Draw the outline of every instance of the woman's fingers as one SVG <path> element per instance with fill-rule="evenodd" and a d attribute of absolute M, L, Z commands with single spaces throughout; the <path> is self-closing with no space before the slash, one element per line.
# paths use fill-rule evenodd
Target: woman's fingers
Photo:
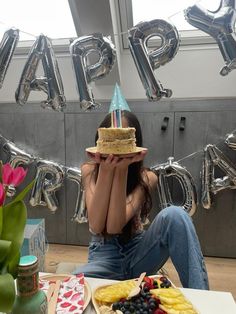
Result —
<path fill-rule="evenodd" d="M 137 162 L 142 161 L 145 157 L 147 153 L 147 150 L 145 150 L 141 152 L 132 157 L 127 157 L 119 158 L 119 160 L 117 162 L 117 166 L 122 167 L 126 166 L 126 167 L 135 162 Z"/>
<path fill-rule="evenodd" d="M 96 163 L 100 163 L 101 161 L 101 157 L 100 153 L 96 152 L 95 154 L 87 152 L 87 156 Z"/>
<path fill-rule="evenodd" d="M 132 157 L 121 157 L 110 154 L 106 157 L 102 157 L 100 153 L 98 152 L 97 152 L 94 154 L 87 152 L 88 157 L 94 161 L 96 163 L 100 164 L 100 163 L 104 164 L 109 167 L 109 166 L 113 167 L 120 166 L 127 166 L 132 163 L 137 162 L 138 162 L 144 159 L 147 153 L 147 150 L 144 150 L 139 153 L 135 155 Z"/>
<path fill-rule="evenodd" d="M 87 155 L 89 159 L 95 160 L 95 155 L 93 153 L 87 152 Z"/>
<path fill-rule="evenodd" d="M 114 155 L 112 154 L 110 154 L 106 157 L 105 162 L 109 163 L 112 162 L 112 161 L 114 157 Z"/>
<path fill-rule="evenodd" d="M 142 151 L 138 154 L 133 157 L 133 162 L 135 162 L 140 161 L 144 159 L 147 153 L 147 150 L 144 150 Z"/>

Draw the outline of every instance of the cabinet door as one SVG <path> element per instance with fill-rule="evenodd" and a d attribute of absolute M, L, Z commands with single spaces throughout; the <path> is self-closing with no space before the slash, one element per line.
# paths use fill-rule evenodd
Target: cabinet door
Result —
<path fill-rule="evenodd" d="M 104 113 L 92 112 L 87 113 L 77 114 L 65 114 L 66 134 L 66 167 L 72 167 L 80 168 L 81 164 L 87 159 L 85 151 L 86 148 L 95 146 L 95 134 L 98 126 L 104 117 Z M 67 216 L 67 243 L 77 245 L 87 245 L 89 241 L 90 235 L 88 229 L 88 224 L 84 223 L 80 224 L 76 222 L 72 222 L 71 218 L 73 217 L 75 210 L 76 201 L 78 192 L 78 186 L 74 181 L 67 180 L 66 183 Z"/>
<path fill-rule="evenodd" d="M 0 133 L 3 137 L 1 144 L 1 148 L 4 143 L 5 139 L 14 142 L 16 146 L 26 152 L 31 154 L 37 159 L 39 158 L 56 162 L 61 165 L 64 165 L 65 161 L 64 121 L 64 115 L 53 112 L 42 112 L 24 113 L 20 112 L 0 114 Z M 30 193 L 26 196 L 25 201 L 27 208 L 27 212 L 28 218 L 45 218 L 45 234 L 48 241 L 55 243 L 66 243 L 66 219 L 65 196 L 64 185 L 56 192 L 56 196 L 59 202 L 59 207 L 53 216 L 48 208 L 41 206 L 32 207 L 29 203 Z M 28 171 L 26 179 L 19 188 L 17 192 L 28 184 L 32 180 L 34 179 L 37 169 L 37 162 L 36 160 L 28 166 Z M 7 157 L 1 149 L 1 158 L 4 162 Z"/>
<path fill-rule="evenodd" d="M 164 112 L 146 112 L 144 113 L 136 113 L 141 125 L 143 136 L 143 146 L 148 148 L 148 153 L 145 159 L 145 165 L 149 167 L 154 166 L 158 164 L 166 162 L 168 157 L 172 155 L 173 147 L 173 139 L 174 113 Z"/>
<path fill-rule="evenodd" d="M 208 144 L 214 144 L 236 165 L 236 151 L 231 149 L 224 143 L 227 133 L 231 133 L 236 128 L 236 111 L 219 111 L 217 112 L 177 112 L 175 115 L 174 150 L 174 157 L 181 165 L 186 167 L 193 177 L 198 190 L 198 194 L 199 204 L 196 212 L 193 217 L 193 221 L 195 225 L 202 247 L 204 254 L 209 256 L 230 257 L 236 257 L 236 244 L 235 240 L 236 236 L 236 195 L 235 190 L 224 190 L 217 193 L 214 197 L 214 203 L 210 209 L 206 209 L 202 207 L 200 202 L 201 198 L 201 185 L 200 174 L 202 169 L 203 155 L 203 149 Z M 180 130 L 180 125 L 181 117 L 185 117 L 185 126 L 184 130 Z M 177 197 L 180 195 L 179 190 L 175 188 L 174 192 Z M 218 176 L 223 176 L 223 173 Z"/>
<path fill-rule="evenodd" d="M 174 113 L 166 112 L 147 112 L 143 113 L 136 113 L 141 125 L 143 136 L 143 146 L 148 148 L 148 153 L 145 159 L 145 165 L 149 167 L 155 166 L 162 163 L 166 162 L 168 157 L 172 156 L 173 148 L 173 139 L 174 117 Z M 153 209 L 150 214 L 150 220 L 151 222 L 161 208 L 158 196 L 158 193 L 156 189 L 153 196 Z"/>

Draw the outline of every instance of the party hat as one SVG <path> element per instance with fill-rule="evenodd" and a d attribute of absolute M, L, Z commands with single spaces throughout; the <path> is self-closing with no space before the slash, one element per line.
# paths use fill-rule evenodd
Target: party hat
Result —
<path fill-rule="evenodd" d="M 117 110 L 124 110 L 131 111 L 124 97 L 118 84 L 116 83 L 113 94 L 110 106 L 109 111 L 110 112 Z"/>

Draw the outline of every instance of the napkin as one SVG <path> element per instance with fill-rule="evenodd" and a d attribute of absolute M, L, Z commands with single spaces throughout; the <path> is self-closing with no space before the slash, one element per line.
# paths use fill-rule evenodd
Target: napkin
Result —
<path fill-rule="evenodd" d="M 57 301 L 56 312 L 58 314 L 79 314 L 83 312 L 84 304 L 84 299 L 85 295 L 84 290 L 84 274 L 78 274 L 72 276 L 68 275 L 68 277 L 64 278 L 61 282 L 60 288 Z M 40 289 L 46 293 L 51 283 L 55 283 L 57 279 L 51 280 L 40 279 L 39 282 Z"/>

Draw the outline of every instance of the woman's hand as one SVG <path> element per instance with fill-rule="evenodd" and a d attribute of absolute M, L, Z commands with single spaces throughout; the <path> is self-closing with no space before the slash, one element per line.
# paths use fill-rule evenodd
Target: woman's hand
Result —
<path fill-rule="evenodd" d="M 118 160 L 119 162 L 119 157 L 115 156 L 112 154 L 110 154 L 106 157 L 102 157 L 100 153 L 98 152 L 94 153 L 96 154 L 87 153 L 89 158 L 93 160 L 95 163 L 100 164 L 100 167 L 109 170 L 109 169 L 112 170 L 116 167 Z"/>
<path fill-rule="evenodd" d="M 143 161 L 147 153 L 147 149 L 146 149 L 138 153 L 131 157 L 124 157 L 124 155 L 121 157 L 110 154 L 106 157 L 102 157 L 100 153 L 98 152 L 94 153 L 96 154 L 87 153 L 89 158 L 93 160 L 95 163 L 100 164 L 100 166 L 104 167 L 108 169 L 113 169 L 116 167 L 123 168 L 127 167 L 131 164 L 135 162 Z"/>
<path fill-rule="evenodd" d="M 129 165 L 135 162 L 138 162 L 144 160 L 145 157 L 147 153 L 147 149 L 144 150 L 139 153 L 138 153 L 131 157 L 123 157 L 119 158 L 118 162 L 117 163 L 116 167 L 119 168 L 119 169 L 128 167 Z"/>

